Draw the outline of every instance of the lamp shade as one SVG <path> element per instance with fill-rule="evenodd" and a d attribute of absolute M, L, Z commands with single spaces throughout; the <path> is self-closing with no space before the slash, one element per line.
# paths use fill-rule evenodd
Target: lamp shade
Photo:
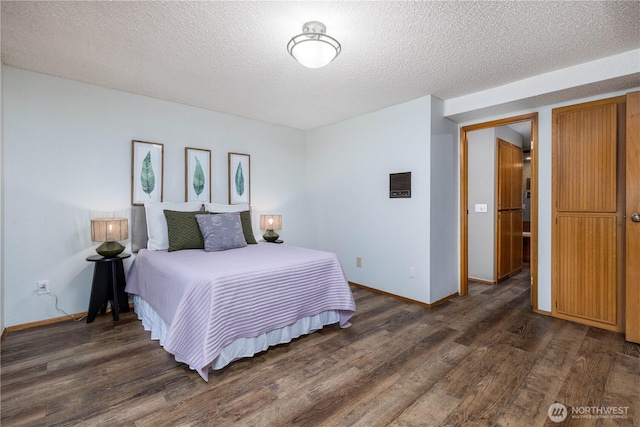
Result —
<path fill-rule="evenodd" d="M 307 39 L 300 41 L 291 48 L 291 54 L 299 63 L 308 68 L 320 68 L 325 66 L 331 62 L 337 55 L 338 51 L 333 45 L 324 40 L 312 39 Z"/>
<path fill-rule="evenodd" d="M 260 215 L 260 229 L 265 230 L 280 230 L 282 227 L 282 215 Z"/>
<path fill-rule="evenodd" d="M 91 220 L 91 238 L 93 242 L 103 242 L 96 250 L 97 253 L 107 258 L 115 257 L 122 253 L 125 248 L 118 241 L 128 239 L 128 220 L 125 218 L 97 218 Z"/>
<path fill-rule="evenodd" d="M 128 238 L 128 222 L 127 218 L 97 218 L 91 220 L 91 240 L 94 242 L 111 242 L 125 240 Z"/>

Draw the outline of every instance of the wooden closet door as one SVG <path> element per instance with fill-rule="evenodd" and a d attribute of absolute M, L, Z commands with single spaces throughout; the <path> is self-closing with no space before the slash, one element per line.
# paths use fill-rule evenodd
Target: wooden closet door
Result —
<path fill-rule="evenodd" d="M 510 211 L 500 211 L 498 214 L 497 251 L 497 281 L 498 281 L 508 278 L 511 272 L 511 246 L 512 240 L 511 236 L 512 222 L 512 216 Z"/>
<path fill-rule="evenodd" d="M 511 208 L 515 210 L 523 210 L 523 171 L 524 167 L 523 162 L 523 152 L 521 148 L 513 146 L 511 148 Z"/>
<path fill-rule="evenodd" d="M 553 192 L 554 210 L 552 256 L 552 312 L 554 316 L 613 330 L 620 331 L 622 327 L 620 282 L 621 264 L 619 256 L 622 252 L 619 228 L 621 224 L 621 196 L 618 185 L 621 173 L 617 165 L 622 151 L 619 146 L 620 124 L 620 113 L 624 114 L 624 97 L 553 109 Z"/>
<path fill-rule="evenodd" d="M 498 167 L 498 175 L 497 179 L 498 185 L 498 210 L 502 210 L 511 209 L 512 205 L 512 192 L 511 188 L 512 172 L 512 153 L 510 149 L 510 144 L 505 141 L 498 139 L 497 149 L 498 149 L 497 161 Z"/>
<path fill-rule="evenodd" d="M 523 210 L 513 210 L 511 214 L 511 255 L 510 259 L 511 269 L 511 274 L 521 271 L 523 260 L 523 238 L 522 234 L 523 230 Z"/>
<path fill-rule="evenodd" d="M 523 152 L 521 147 L 511 146 L 511 202 L 512 216 L 511 221 L 512 225 L 511 230 L 511 274 L 521 271 L 522 267 L 523 253 L 523 238 L 522 234 L 523 228 Z"/>
<path fill-rule="evenodd" d="M 496 251 L 497 267 L 496 280 L 500 281 L 521 270 L 523 249 L 522 240 L 522 191 L 523 169 L 523 158 L 522 149 L 498 137 L 497 142 L 497 186 L 498 208 L 496 232 L 496 238 L 497 246 Z"/>
<path fill-rule="evenodd" d="M 625 214 L 626 240 L 626 310 L 625 335 L 627 341 L 640 343 L 640 222 L 635 222 L 633 215 L 640 213 L 640 92 L 627 93 L 626 106 L 626 180 L 626 209 Z"/>

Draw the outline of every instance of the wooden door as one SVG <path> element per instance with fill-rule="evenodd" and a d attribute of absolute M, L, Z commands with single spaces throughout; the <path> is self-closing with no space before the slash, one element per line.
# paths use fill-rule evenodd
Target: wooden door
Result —
<path fill-rule="evenodd" d="M 503 280 L 521 270 L 522 266 L 522 197 L 523 163 L 522 149 L 508 142 L 498 138 L 496 143 L 497 151 L 497 202 L 498 212 L 497 216 L 496 237 L 497 246 L 496 250 L 497 268 L 496 276 L 497 281 Z"/>
<path fill-rule="evenodd" d="M 509 277 L 511 272 L 511 258 L 510 254 L 511 248 L 511 241 L 512 217 L 510 211 L 499 211 L 498 214 L 497 249 L 497 281 L 505 279 Z"/>
<path fill-rule="evenodd" d="M 518 147 L 512 147 L 512 186 L 511 190 L 512 194 L 512 209 L 519 210 L 523 210 L 523 199 L 524 195 L 523 190 L 523 175 L 524 165 L 522 148 Z"/>
<path fill-rule="evenodd" d="M 627 95 L 626 102 L 626 175 L 625 179 L 626 185 L 626 208 L 625 212 L 626 242 L 626 300 L 626 317 L 625 328 L 626 340 L 640 344 L 640 223 L 633 220 L 637 218 L 632 216 L 640 213 L 640 92 L 634 92 Z"/>
<path fill-rule="evenodd" d="M 512 214 L 511 223 L 511 273 L 512 275 L 522 270 L 523 254 L 523 238 L 522 234 L 523 230 L 523 171 L 524 167 L 523 162 L 523 152 L 521 147 L 511 146 L 511 216 Z"/>
<path fill-rule="evenodd" d="M 511 213 L 511 254 L 510 252 L 511 275 L 521 271 L 523 260 L 523 238 L 522 234 L 523 230 L 523 211 L 521 210 L 513 210 Z"/>
<path fill-rule="evenodd" d="M 622 224 L 621 202 L 624 198 L 619 185 L 622 169 L 616 167 L 624 152 L 620 147 L 620 137 L 624 132 L 624 97 L 553 109 L 553 169 L 552 278 L 552 312 L 554 316 L 617 331 L 622 331 L 621 256 L 623 252 L 620 228 Z"/>
<path fill-rule="evenodd" d="M 497 169 L 498 173 L 497 180 L 497 189 L 498 187 L 497 202 L 498 210 L 507 210 L 512 208 L 512 198 L 511 184 L 512 176 L 512 165 L 511 152 L 509 143 L 500 139 L 497 139 Z"/>

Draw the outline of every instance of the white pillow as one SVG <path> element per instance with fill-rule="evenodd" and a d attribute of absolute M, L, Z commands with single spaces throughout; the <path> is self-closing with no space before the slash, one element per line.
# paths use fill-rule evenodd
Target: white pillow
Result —
<path fill-rule="evenodd" d="M 249 204 L 236 204 L 232 205 L 209 203 L 205 203 L 204 205 L 207 212 L 223 213 L 249 211 Z"/>
<path fill-rule="evenodd" d="M 200 210 L 202 206 L 202 202 L 186 202 L 182 203 L 160 202 L 144 202 L 146 216 L 148 240 L 147 245 L 147 250 L 167 250 L 169 246 L 167 222 L 163 210 L 168 210 L 188 212 L 189 211 L 196 211 Z"/>

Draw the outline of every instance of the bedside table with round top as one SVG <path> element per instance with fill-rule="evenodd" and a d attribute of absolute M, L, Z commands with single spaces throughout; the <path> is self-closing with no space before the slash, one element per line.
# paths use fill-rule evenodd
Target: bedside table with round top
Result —
<path fill-rule="evenodd" d="M 87 317 L 87 323 L 92 323 L 98 313 L 103 314 L 106 312 L 107 304 L 111 300 L 111 309 L 114 322 L 119 320 L 119 312 L 129 312 L 128 296 L 124 289 L 126 285 L 123 264 L 122 260 L 130 257 L 131 255 L 127 253 L 122 253 L 117 256 L 112 258 L 106 258 L 100 255 L 87 256 L 86 260 L 95 264 L 89 307 Z"/>

